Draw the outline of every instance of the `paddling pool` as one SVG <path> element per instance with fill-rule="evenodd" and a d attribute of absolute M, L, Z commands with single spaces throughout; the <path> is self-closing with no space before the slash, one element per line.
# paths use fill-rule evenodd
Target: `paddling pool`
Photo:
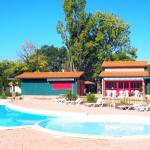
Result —
<path fill-rule="evenodd" d="M 53 114 L 51 115 L 31 113 L 32 112 L 25 112 L 18 110 L 13 109 L 6 105 L 0 105 L 0 126 L 1 128 L 5 127 L 6 128 L 15 127 L 32 126 L 33 128 L 53 133 L 71 136 L 76 137 L 95 137 L 102 138 L 100 137 L 107 138 L 112 138 L 110 137 L 116 138 L 125 137 L 129 138 L 146 137 L 150 138 L 150 119 L 146 117 L 129 116 L 125 115 L 76 115 L 74 114 L 73 116 L 69 115 L 58 115 Z"/>

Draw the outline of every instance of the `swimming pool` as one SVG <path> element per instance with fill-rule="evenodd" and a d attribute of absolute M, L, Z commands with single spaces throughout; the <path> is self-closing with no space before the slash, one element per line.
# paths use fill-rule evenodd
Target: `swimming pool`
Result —
<path fill-rule="evenodd" d="M 44 115 L 41 115 L 33 114 L 25 112 L 21 112 L 14 110 L 11 109 L 4 105 L 0 105 L 0 126 L 3 127 L 17 127 L 21 126 L 34 125 L 34 124 L 46 119 L 51 118 L 49 115 L 49 117 Z"/>
<path fill-rule="evenodd" d="M 110 137 L 116 138 L 120 137 L 124 138 L 150 137 L 150 119 L 145 117 L 130 116 L 124 115 L 125 116 L 117 115 L 72 115 L 74 116 L 68 115 L 61 115 L 56 114 L 48 115 L 40 113 L 39 114 L 20 111 L 13 109 L 10 108 L 12 107 L 2 105 L 1 107 L 0 105 L 0 127 L 5 127 L 7 128 L 12 127 L 16 127 L 31 126 L 34 128 L 53 133 L 72 136 L 75 137 L 84 137 L 91 138 L 89 137 L 108 138 L 112 138 Z"/>
<path fill-rule="evenodd" d="M 146 137 L 150 136 L 150 124 L 149 120 L 138 117 L 135 117 L 135 119 L 132 117 L 128 116 L 124 116 L 124 119 L 122 119 L 120 115 L 103 115 L 101 116 L 92 117 L 82 118 L 82 117 L 77 119 L 73 118 L 57 118 L 49 120 L 43 121 L 39 124 L 42 127 L 51 131 L 54 131 L 58 133 L 65 133 L 65 135 L 69 135 L 77 137 L 94 137 L 98 138 L 102 137 L 104 138 L 117 137 L 115 138 L 122 137 L 126 137 L 130 138 L 139 137 Z M 99 118 L 97 120 L 97 117 L 101 117 Z M 142 120 L 137 120 L 137 119 L 141 119 Z"/>

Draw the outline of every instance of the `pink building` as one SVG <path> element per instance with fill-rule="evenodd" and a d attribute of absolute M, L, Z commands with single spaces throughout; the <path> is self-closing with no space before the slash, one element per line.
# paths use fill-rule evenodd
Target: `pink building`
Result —
<path fill-rule="evenodd" d="M 102 65 L 102 66 L 104 69 L 104 71 L 99 74 L 101 75 L 99 75 L 102 79 L 102 95 L 104 96 L 108 96 L 112 94 L 111 92 L 114 91 L 114 95 L 117 96 L 118 96 L 122 93 L 120 92 L 126 92 L 129 96 L 133 94 L 135 91 L 139 91 L 140 93 L 144 95 L 145 93 L 145 83 L 144 79 L 149 76 L 149 73 L 146 69 L 148 65 L 147 61 L 104 61 Z"/>

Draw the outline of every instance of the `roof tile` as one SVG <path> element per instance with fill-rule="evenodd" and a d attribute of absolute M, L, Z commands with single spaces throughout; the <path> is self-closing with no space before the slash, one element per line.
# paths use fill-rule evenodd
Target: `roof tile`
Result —
<path fill-rule="evenodd" d="M 147 61 L 104 61 L 102 65 L 102 67 L 106 68 L 107 67 L 111 68 L 112 67 L 147 67 L 148 65 Z"/>
<path fill-rule="evenodd" d="M 40 78 L 44 78 L 42 79 L 47 78 L 70 78 L 70 77 L 74 78 L 78 78 L 84 74 L 84 72 L 25 72 L 17 76 L 16 77 L 16 78 L 23 79 L 28 79 L 33 78 L 31 79 L 35 78 L 33 79 Z"/>
<path fill-rule="evenodd" d="M 145 76 L 149 76 L 149 72 L 147 71 L 140 71 L 138 72 L 101 72 L 99 76 L 104 77 L 140 77 L 138 76 L 142 77 Z"/>

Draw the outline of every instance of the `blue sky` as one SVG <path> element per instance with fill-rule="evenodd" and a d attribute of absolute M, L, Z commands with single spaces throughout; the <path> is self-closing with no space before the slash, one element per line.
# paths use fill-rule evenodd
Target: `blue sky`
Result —
<path fill-rule="evenodd" d="M 56 31 L 57 20 L 64 20 L 64 15 L 62 5 L 63 7 L 63 0 L 0 0 L 0 60 L 4 59 L 8 59 L 13 60 L 18 59 L 17 51 L 21 48 L 20 47 L 23 43 L 28 40 L 34 42 L 38 48 L 42 45 L 47 44 L 51 45 L 52 44 L 59 47 L 62 46 L 60 35 Z M 131 40 L 132 46 L 138 48 L 138 60 L 148 60 L 150 64 L 150 60 L 150 17 L 150 13 L 149 8 L 150 4 L 150 0 L 91 0 L 87 0 L 86 11 L 94 13 L 98 10 L 110 13 L 116 14 L 119 18 L 123 18 L 125 21 L 131 25 L 130 32 L 131 30 Z"/>

